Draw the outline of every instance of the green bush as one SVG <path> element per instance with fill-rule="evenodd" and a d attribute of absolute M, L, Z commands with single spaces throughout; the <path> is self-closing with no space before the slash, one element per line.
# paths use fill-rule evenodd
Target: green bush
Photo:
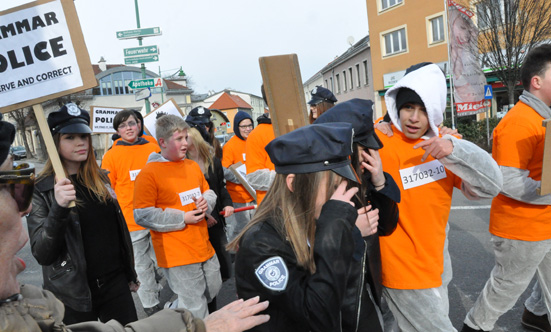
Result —
<path fill-rule="evenodd" d="M 485 150 L 491 153 L 492 136 L 493 130 L 497 125 L 501 119 L 495 118 L 489 118 L 490 145 L 487 144 L 487 135 L 486 118 L 480 121 L 476 121 L 476 116 L 472 115 L 474 116 L 469 116 L 457 118 L 456 127 L 459 133 L 463 135 L 463 139 L 469 140 Z M 450 118 L 444 120 L 443 125 L 450 128 L 452 127 Z"/>

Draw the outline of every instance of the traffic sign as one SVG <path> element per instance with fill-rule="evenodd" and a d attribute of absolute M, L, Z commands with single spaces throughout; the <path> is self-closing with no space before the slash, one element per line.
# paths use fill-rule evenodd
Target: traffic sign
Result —
<path fill-rule="evenodd" d="M 128 85 L 131 89 L 132 89 L 155 88 L 163 86 L 163 82 L 162 78 L 151 78 L 147 79 L 143 79 L 130 81 Z"/>
<path fill-rule="evenodd" d="M 125 59 L 125 63 L 126 65 L 142 63 L 149 62 L 154 62 L 159 61 L 159 56 L 157 55 L 149 55 L 145 56 L 140 56 L 126 57 Z"/>
<path fill-rule="evenodd" d="M 491 85 L 485 85 L 484 88 L 484 99 L 492 99 L 493 97 L 493 90 Z"/>
<path fill-rule="evenodd" d="M 129 30 L 125 30 L 116 32 L 116 35 L 118 39 L 128 39 L 142 37 L 157 36 L 162 34 L 160 27 L 154 27 L 150 28 L 142 28 Z"/>
<path fill-rule="evenodd" d="M 157 45 L 153 45 L 149 46 L 146 46 L 130 48 L 125 48 L 124 51 L 124 56 L 127 57 L 137 56 L 154 55 L 158 55 L 159 51 Z"/>
<path fill-rule="evenodd" d="M 144 88 L 146 89 L 136 90 L 135 95 L 135 100 L 137 101 L 145 99 L 150 97 L 151 95 L 151 90 L 148 88 Z"/>

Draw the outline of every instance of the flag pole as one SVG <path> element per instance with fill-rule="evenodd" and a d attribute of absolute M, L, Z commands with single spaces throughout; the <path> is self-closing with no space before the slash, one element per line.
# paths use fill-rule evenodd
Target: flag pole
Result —
<path fill-rule="evenodd" d="M 451 66 L 451 60 L 450 53 L 452 33 L 451 32 L 449 17 L 448 0 L 444 0 L 445 10 L 446 14 L 446 18 L 448 33 L 447 49 L 448 57 L 448 66 L 450 86 L 450 107 L 451 111 L 452 129 L 456 129 L 455 123 L 454 108 L 454 97 L 453 74 L 453 70 Z"/>

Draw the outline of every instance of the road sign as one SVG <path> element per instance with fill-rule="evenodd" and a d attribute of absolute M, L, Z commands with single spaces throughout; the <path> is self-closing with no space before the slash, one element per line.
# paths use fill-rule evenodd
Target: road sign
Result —
<path fill-rule="evenodd" d="M 125 63 L 126 65 L 143 63 L 150 62 L 154 62 L 159 61 L 159 56 L 157 55 L 149 55 L 145 56 L 140 56 L 126 57 L 125 59 Z"/>
<path fill-rule="evenodd" d="M 124 49 L 124 56 L 126 57 L 139 56 L 154 55 L 158 55 L 159 51 L 157 45 L 153 45 L 149 46 L 144 46 L 140 47 L 128 48 Z"/>
<path fill-rule="evenodd" d="M 148 88 L 144 88 L 146 89 L 136 90 L 135 95 L 135 100 L 137 101 L 145 99 L 150 97 L 151 95 L 151 90 Z"/>
<path fill-rule="evenodd" d="M 117 38 L 120 39 L 129 39 L 133 38 L 144 37 L 157 36 L 162 34 L 160 27 L 153 27 L 151 28 L 142 28 L 129 30 L 119 31 L 116 34 Z"/>
<path fill-rule="evenodd" d="M 130 81 L 128 85 L 131 89 L 132 89 L 155 88 L 163 86 L 163 82 L 162 78 L 151 78 L 147 79 L 143 79 Z"/>
<path fill-rule="evenodd" d="M 491 85 L 485 85 L 484 88 L 484 99 L 492 99 L 493 97 L 493 90 Z"/>

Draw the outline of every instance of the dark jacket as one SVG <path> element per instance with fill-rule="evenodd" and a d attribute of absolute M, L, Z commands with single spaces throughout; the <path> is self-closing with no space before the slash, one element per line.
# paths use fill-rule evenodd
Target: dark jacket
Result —
<path fill-rule="evenodd" d="M 347 203 L 331 199 L 323 206 L 320 217 L 317 221 L 314 246 L 314 258 L 317 271 L 313 274 L 297 265 L 296 258 L 291 246 L 283 234 L 281 223 L 272 219 L 261 222 L 250 228 L 241 239 L 235 262 L 236 284 L 239 297 L 246 299 L 259 295 L 261 301 L 270 300 L 270 305 L 265 313 L 270 315 L 270 321 L 253 329 L 252 331 L 341 331 L 342 321 L 341 306 L 346 300 L 348 275 L 350 265 L 355 263 L 353 257 L 355 246 L 352 234 L 357 216 L 356 208 Z M 262 283 L 256 273 L 267 273 L 268 268 L 272 268 L 272 273 L 266 276 L 267 280 L 276 280 L 277 287 L 270 289 Z M 275 261 L 283 261 L 285 265 L 271 263 Z"/>
<path fill-rule="evenodd" d="M 27 219 L 31 248 L 34 257 L 42 267 L 43 271 L 44 289 L 50 290 L 66 305 L 77 311 L 87 312 L 92 310 L 91 292 L 88 285 L 85 256 L 77 208 L 65 208 L 58 205 L 54 195 L 54 178 L 52 174 L 37 182 L 34 190 L 32 211 Z M 123 216 L 117 201 L 114 201 L 117 210 L 116 221 L 120 228 L 122 251 L 125 265 L 122 267 L 128 281 L 133 281 L 137 283 L 137 276 L 134 267 L 134 259 L 130 236 Z"/>

